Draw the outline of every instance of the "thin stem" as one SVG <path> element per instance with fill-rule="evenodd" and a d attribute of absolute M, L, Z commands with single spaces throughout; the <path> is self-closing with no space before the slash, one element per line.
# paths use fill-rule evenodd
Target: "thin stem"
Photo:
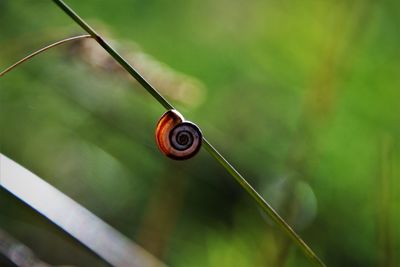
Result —
<path fill-rule="evenodd" d="M 54 4 L 55 3 L 68 15 L 79 25 L 95 39 L 115 60 L 128 72 L 166 109 L 174 109 L 174 107 L 143 77 L 139 73 L 136 69 L 131 66 L 127 61 L 112 48 L 100 35 L 81 18 L 69 7 L 61 0 L 53 0 Z"/>
<path fill-rule="evenodd" d="M 16 67 L 25 62 L 29 60 L 35 56 L 52 48 L 63 44 L 72 41 L 74 41 L 86 38 L 92 38 L 92 36 L 90 35 L 79 35 L 81 36 L 77 36 L 69 38 L 64 39 L 49 45 L 38 50 L 30 54 L 12 65 L 0 73 L 0 77 L 1 77 Z"/>
<path fill-rule="evenodd" d="M 325 265 L 305 242 L 300 237 L 277 213 L 258 193 L 236 169 L 212 146 L 208 140 L 203 137 L 204 145 L 207 152 L 221 164 L 248 193 L 256 202 L 271 218 L 299 247 L 315 266 L 320 266 L 325 267 Z M 124 59 L 102 38 L 81 18 L 61 0 L 53 0 L 59 7 L 87 32 L 124 68 L 162 105 L 167 109 L 173 109 L 175 108 L 153 87 Z"/>
<path fill-rule="evenodd" d="M 300 237 L 285 221 L 261 196 L 247 181 L 217 150 L 211 145 L 209 141 L 203 138 L 204 147 L 209 153 L 213 157 L 229 172 L 242 187 L 244 189 L 248 192 L 262 209 L 263 211 L 267 213 L 272 220 L 280 227 L 282 231 L 286 233 L 299 247 L 310 260 L 317 266 L 326 266 L 306 243 Z"/>

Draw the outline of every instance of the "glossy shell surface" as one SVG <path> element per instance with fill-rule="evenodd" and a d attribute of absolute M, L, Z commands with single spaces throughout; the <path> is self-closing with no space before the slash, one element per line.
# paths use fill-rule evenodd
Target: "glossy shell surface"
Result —
<path fill-rule="evenodd" d="M 199 128 L 193 123 L 185 120 L 181 114 L 175 110 L 170 110 L 164 113 L 158 122 L 156 128 L 156 142 L 161 152 L 172 159 L 181 160 L 188 159 L 194 156 L 200 149 L 202 141 L 202 134 Z"/>

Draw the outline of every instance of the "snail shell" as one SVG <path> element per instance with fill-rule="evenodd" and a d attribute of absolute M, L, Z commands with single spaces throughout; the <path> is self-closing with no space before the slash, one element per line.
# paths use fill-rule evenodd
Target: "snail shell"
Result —
<path fill-rule="evenodd" d="M 164 113 L 158 122 L 156 128 L 156 142 L 161 152 L 172 159 L 181 160 L 188 159 L 194 156 L 200 149 L 202 142 L 202 134 L 198 126 L 191 122 L 185 121 L 182 115 L 177 110 L 170 110 Z"/>

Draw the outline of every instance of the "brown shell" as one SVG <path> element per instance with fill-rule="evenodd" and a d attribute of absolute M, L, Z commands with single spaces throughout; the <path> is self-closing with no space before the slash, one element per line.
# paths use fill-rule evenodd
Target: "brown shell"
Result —
<path fill-rule="evenodd" d="M 199 150 L 201 146 L 202 140 L 202 134 L 199 128 L 194 124 L 190 122 L 184 120 L 183 116 L 179 112 L 175 110 L 170 110 L 165 112 L 157 123 L 155 135 L 156 135 L 156 142 L 161 152 L 172 159 L 181 160 L 187 159 L 193 157 Z M 182 127 L 182 133 L 187 136 L 182 139 L 189 143 L 188 147 L 183 149 L 176 146 L 183 146 L 180 144 L 176 144 L 173 142 L 181 142 L 178 140 L 170 140 L 174 137 L 180 136 L 179 135 Z"/>

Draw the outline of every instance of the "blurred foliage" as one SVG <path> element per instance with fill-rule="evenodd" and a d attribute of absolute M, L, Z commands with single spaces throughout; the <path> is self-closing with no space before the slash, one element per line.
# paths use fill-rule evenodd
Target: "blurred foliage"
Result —
<path fill-rule="evenodd" d="M 399 266 L 400 225 L 400 139 L 399 77 L 400 7 L 398 1 L 261 1 L 193 0 L 179 1 L 139 0 L 89 1 L 67 0 L 68 4 L 127 55 L 132 51 L 143 51 L 143 64 L 150 63 L 143 76 L 153 78 L 163 72 L 192 80 L 199 91 L 183 91 L 185 99 L 193 99 L 193 103 L 170 99 L 187 118 L 198 123 L 205 134 L 295 228 L 329 266 Z M 309 266 L 307 260 L 259 210 L 226 172 L 203 151 L 191 161 L 175 162 L 159 154 L 154 141 L 154 125 L 164 110 L 141 87 L 115 68 L 99 68 L 96 59 L 105 57 L 101 51 L 88 58 L 91 49 L 75 49 L 73 45 L 65 45 L 35 58 L 0 79 L 0 151 L 45 179 L 140 244 L 171 266 Z M 83 32 L 50 1 L 0 0 L 0 68 L 5 68 L 29 52 L 57 40 Z M 0 196 L 0 226 L 24 242 L 44 260 L 53 264 L 71 264 L 79 266 L 103 266 L 102 262 L 70 238 L 2 190 Z M 177 89 L 172 81 L 169 89 L 172 96 Z M 157 75 L 150 72 L 157 67 Z"/>

